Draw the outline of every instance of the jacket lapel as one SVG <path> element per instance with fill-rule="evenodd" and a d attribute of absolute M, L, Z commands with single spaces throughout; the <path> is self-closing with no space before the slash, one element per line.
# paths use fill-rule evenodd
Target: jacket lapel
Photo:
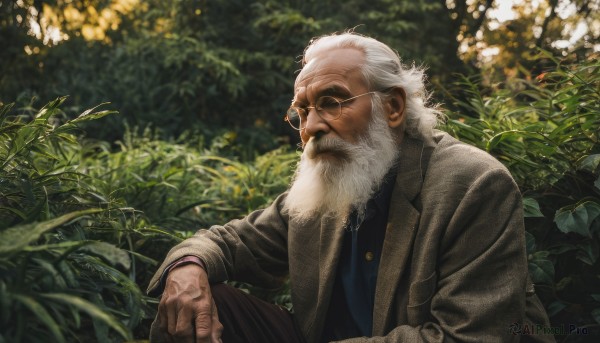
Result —
<path fill-rule="evenodd" d="M 314 334 L 322 332 L 331 297 L 332 290 L 335 280 L 339 258 L 342 246 L 344 230 L 343 225 L 345 218 L 339 218 L 330 216 L 326 216 L 321 220 L 319 254 L 319 285 L 317 299 L 316 316 L 313 329 Z"/>
<path fill-rule="evenodd" d="M 433 143 L 405 136 L 401 145 L 401 152 L 396 180 L 390 203 L 388 220 L 377 279 L 373 317 L 373 335 L 377 336 L 384 335 L 392 315 L 391 311 L 393 306 L 398 285 L 406 269 L 406 265 L 412 250 L 421 212 L 413 204 L 420 192 L 429 157 L 433 149 Z"/>

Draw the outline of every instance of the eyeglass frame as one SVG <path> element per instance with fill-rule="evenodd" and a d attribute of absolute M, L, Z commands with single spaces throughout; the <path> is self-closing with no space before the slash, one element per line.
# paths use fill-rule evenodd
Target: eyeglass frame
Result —
<path fill-rule="evenodd" d="M 319 97 L 315 103 L 315 106 L 308 106 L 304 107 L 294 106 L 290 106 L 286 112 L 286 114 L 284 117 L 284 121 L 287 121 L 290 126 L 294 129 L 298 131 L 303 130 L 302 123 L 302 117 L 299 110 L 306 112 L 305 118 L 307 118 L 309 113 L 311 109 L 315 109 L 317 113 L 323 120 L 327 121 L 332 120 L 336 120 L 340 118 L 342 113 L 342 104 L 349 101 L 354 100 L 365 95 L 377 93 L 377 91 L 372 91 L 357 95 L 347 99 L 339 100 L 333 96 L 323 96 Z M 316 104 L 323 98 L 331 98 L 335 100 L 338 104 L 339 112 L 335 118 L 325 118 L 320 114 Z M 298 116 L 300 122 L 297 129 L 293 124 L 290 119 L 289 115 L 291 110 L 295 110 Z"/>

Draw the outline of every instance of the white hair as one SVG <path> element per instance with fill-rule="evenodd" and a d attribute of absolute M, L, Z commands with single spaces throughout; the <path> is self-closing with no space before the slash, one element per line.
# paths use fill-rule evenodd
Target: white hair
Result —
<path fill-rule="evenodd" d="M 319 52 L 342 48 L 353 48 L 362 51 L 365 55 L 365 62 L 361 69 L 370 91 L 383 91 L 395 87 L 401 87 L 406 94 L 406 131 L 416 130 L 423 134 L 430 132 L 436 125 L 439 119 L 443 118 L 442 113 L 434 106 L 428 106 L 429 95 L 425 88 L 425 78 L 424 68 L 413 65 L 409 67 L 403 65 L 398 54 L 387 45 L 375 39 L 350 32 L 339 34 L 332 34 L 314 38 L 305 49 L 302 61 L 303 66 L 307 63 Z"/>

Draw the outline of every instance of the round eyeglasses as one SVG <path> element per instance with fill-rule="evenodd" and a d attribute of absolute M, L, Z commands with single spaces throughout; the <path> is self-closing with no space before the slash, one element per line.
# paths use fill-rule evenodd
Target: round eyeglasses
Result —
<path fill-rule="evenodd" d="M 297 130 L 302 130 L 310 110 L 315 109 L 316 113 L 323 119 L 327 121 L 338 119 L 342 113 L 342 104 L 362 96 L 375 93 L 374 91 L 365 93 L 343 100 L 339 100 L 332 96 L 323 96 L 317 99 L 314 106 L 308 106 L 304 107 L 292 106 L 287 110 L 284 120 L 288 122 L 293 129 Z"/>

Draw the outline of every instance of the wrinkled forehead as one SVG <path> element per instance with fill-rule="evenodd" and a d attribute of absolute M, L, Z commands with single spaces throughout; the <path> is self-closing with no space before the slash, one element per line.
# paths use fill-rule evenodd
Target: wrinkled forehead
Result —
<path fill-rule="evenodd" d="M 294 86 L 294 90 L 296 90 L 301 82 L 307 78 L 307 77 L 311 72 L 314 73 L 314 68 L 315 60 L 311 60 L 310 62 L 305 64 L 300 71 L 297 76 L 295 80 Z"/>
<path fill-rule="evenodd" d="M 296 88 L 300 82 L 301 82 L 310 76 L 311 72 L 314 75 L 317 62 L 314 58 L 307 63 L 305 64 L 304 65 L 298 74 L 295 80 L 294 88 Z"/>
<path fill-rule="evenodd" d="M 322 81 L 330 76 L 334 78 L 341 76 L 349 77 L 354 74 L 361 74 L 365 58 L 363 52 L 354 48 L 334 48 L 327 50 L 323 49 L 310 55 L 310 58 L 306 60 L 304 65 L 296 78 L 294 86 L 295 92 L 301 86 L 305 86 L 313 80 L 317 80 Z"/>

